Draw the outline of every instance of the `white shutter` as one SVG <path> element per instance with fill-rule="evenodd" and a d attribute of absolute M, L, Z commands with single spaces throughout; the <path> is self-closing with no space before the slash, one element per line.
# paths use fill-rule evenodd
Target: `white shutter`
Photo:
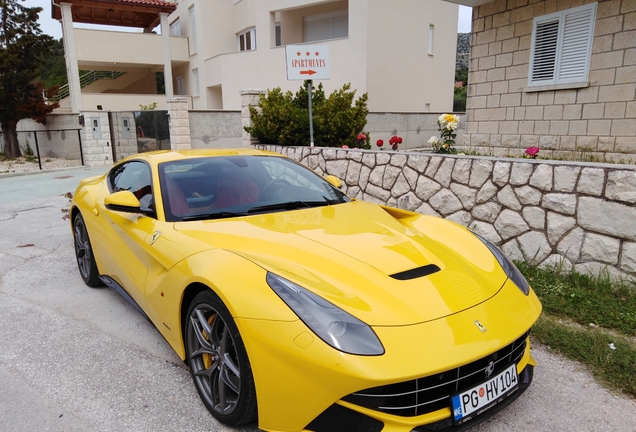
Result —
<path fill-rule="evenodd" d="M 577 8 L 564 12 L 563 29 L 563 41 L 557 79 L 560 83 L 586 81 L 588 77 L 592 40 L 593 30 L 595 19 L 595 8 L 585 7 L 583 9 Z"/>
<path fill-rule="evenodd" d="M 554 83 L 554 74 L 557 56 L 557 48 L 559 24 L 559 18 L 541 22 L 537 22 L 535 28 L 535 36 L 532 56 L 531 73 L 531 81 L 535 83 L 539 82 L 544 85 Z"/>
<path fill-rule="evenodd" d="M 535 18 L 533 22 L 533 28 L 528 79 L 528 87 L 537 86 L 586 82 L 588 78 L 597 2 L 587 5 Z"/>

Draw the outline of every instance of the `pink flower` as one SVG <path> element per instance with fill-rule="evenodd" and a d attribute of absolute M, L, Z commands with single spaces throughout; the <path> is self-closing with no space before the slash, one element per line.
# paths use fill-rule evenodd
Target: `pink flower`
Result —
<path fill-rule="evenodd" d="M 532 158 L 536 158 L 540 150 L 538 147 L 532 146 L 528 148 L 527 148 L 525 152 L 525 154 Z"/>
<path fill-rule="evenodd" d="M 367 137 L 366 135 L 361 133 L 362 134 L 358 134 L 357 139 L 360 141 L 364 141 L 368 138 Z"/>
<path fill-rule="evenodd" d="M 342 145 L 342 148 L 348 149 L 349 147 L 345 144 L 346 145 Z"/>
<path fill-rule="evenodd" d="M 378 147 L 382 147 L 384 143 L 382 139 L 378 139 L 376 143 L 376 144 Z"/>

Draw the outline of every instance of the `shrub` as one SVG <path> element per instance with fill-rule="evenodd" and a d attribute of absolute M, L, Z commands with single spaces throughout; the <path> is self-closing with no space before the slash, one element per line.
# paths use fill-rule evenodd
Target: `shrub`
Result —
<path fill-rule="evenodd" d="M 280 88 L 268 90 L 266 94 L 261 96 L 257 107 L 249 106 L 253 126 L 244 128 L 262 143 L 295 146 L 309 146 L 309 123 L 307 82 L 293 95 L 290 91 L 283 93 Z M 368 94 L 364 94 L 355 101 L 355 90 L 350 90 L 350 83 L 326 97 L 321 82 L 317 88 L 312 88 L 312 101 L 314 140 L 316 146 L 329 147 L 340 147 L 344 146 L 369 148 L 368 141 L 362 144 L 357 138 L 366 124 Z"/>

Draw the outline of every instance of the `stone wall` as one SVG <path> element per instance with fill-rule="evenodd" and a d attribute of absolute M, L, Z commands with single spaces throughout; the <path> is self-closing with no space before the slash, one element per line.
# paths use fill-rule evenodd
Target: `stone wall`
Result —
<path fill-rule="evenodd" d="M 223 111 L 217 110 L 197 111 L 189 110 L 191 141 L 192 149 L 230 148 L 238 148 L 242 147 L 242 120 L 240 111 Z"/>
<path fill-rule="evenodd" d="M 555 158 L 636 163 L 636 2 L 632 0 L 607 0 L 598 2 L 588 84 L 579 88 L 559 89 L 558 85 L 540 91 L 527 87 L 533 18 L 587 4 L 590 0 L 496 0 L 473 9 L 471 61 L 468 83 L 466 136 L 463 145 L 473 147 L 482 154 L 519 156 L 530 146 L 539 146 L 542 155 Z"/>
<path fill-rule="evenodd" d="M 583 273 L 598 274 L 605 272 L 616 278 L 636 278 L 636 166 L 462 156 L 448 156 L 411 152 L 373 151 L 299 147 L 260 146 L 256 147 L 282 153 L 308 166 L 322 175 L 332 174 L 343 180 L 343 190 L 351 197 L 445 218 L 469 227 L 501 247 L 508 256 L 515 260 L 527 260 L 544 266 L 557 265 Z"/>

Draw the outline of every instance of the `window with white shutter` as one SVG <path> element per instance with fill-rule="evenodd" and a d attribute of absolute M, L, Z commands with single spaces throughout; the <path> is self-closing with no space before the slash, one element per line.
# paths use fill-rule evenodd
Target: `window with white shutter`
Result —
<path fill-rule="evenodd" d="M 589 70 L 597 3 L 586 5 L 539 17 L 534 18 L 533 22 L 532 41 L 528 79 L 528 87 L 532 87 L 565 84 L 587 83 Z"/>

